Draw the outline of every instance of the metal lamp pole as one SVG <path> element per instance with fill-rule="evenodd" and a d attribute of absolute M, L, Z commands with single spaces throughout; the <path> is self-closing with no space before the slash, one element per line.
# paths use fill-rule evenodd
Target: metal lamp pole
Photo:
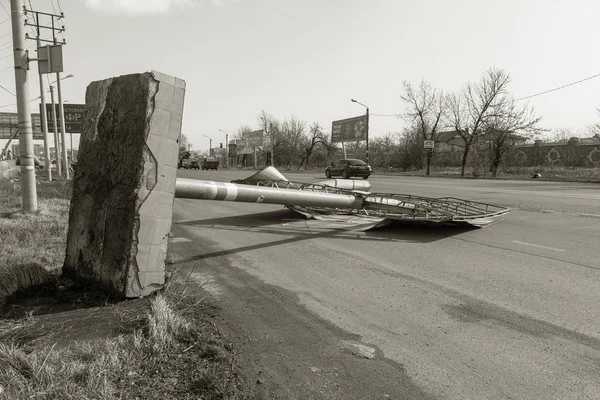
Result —
<path fill-rule="evenodd" d="M 209 157 L 212 157 L 212 138 L 211 138 L 206 135 L 203 136 L 209 139 Z"/>
<path fill-rule="evenodd" d="M 229 149 L 228 134 L 226 131 L 219 129 L 220 132 L 225 133 L 226 137 L 226 168 L 229 168 Z"/>
<path fill-rule="evenodd" d="M 64 168 L 66 172 L 66 176 L 67 180 L 69 177 L 67 157 L 66 140 L 64 130 L 62 134 L 62 146 L 60 145 L 61 137 L 58 132 L 58 121 L 64 121 L 64 110 L 57 115 L 56 103 L 54 96 L 54 88 L 53 84 L 56 83 L 60 91 L 60 79 L 62 80 L 74 77 L 73 73 L 68 75 L 50 83 L 49 85 L 49 89 L 51 96 L 51 101 L 53 125 L 56 158 L 57 172 L 59 176 L 62 176 L 62 169 Z M 64 122 L 61 127 L 61 130 L 67 129 Z M 60 92 L 59 90 L 59 103 L 62 104 Z M 61 106 L 59 105 L 59 111 Z"/>
<path fill-rule="evenodd" d="M 361 103 L 354 99 L 351 99 L 351 101 L 360 105 L 361 105 L 366 108 L 366 162 L 369 166 L 370 165 L 369 160 L 369 107 L 364 104 Z"/>
<path fill-rule="evenodd" d="M 61 153 L 61 149 L 59 143 L 59 138 L 57 124 L 56 106 L 54 94 L 54 87 L 50 83 L 51 104 L 52 110 L 53 128 L 55 147 L 55 152 L 57 171 L 58 176 L 62 176 L 62 168 Z"/>

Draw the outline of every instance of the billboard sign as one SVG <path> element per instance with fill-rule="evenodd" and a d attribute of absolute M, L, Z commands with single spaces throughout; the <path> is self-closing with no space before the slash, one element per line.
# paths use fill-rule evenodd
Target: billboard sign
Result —
<path fill-rule="evenodd" d="M 64 111 L 64 115 L 66 123 L 65 128 L 66 133 L 82 133 L 82 127 L 84 108 L 85 104 L 64 104 L 63 107 Z M 54 119 L 54 114 L 52 111 L 52 104 L 46 104 L 46 110 L 47 114 L 49 131 L 52 131 L 53 127 Z M 58 117 L 58 122 L 57 126 L 60 131 L 60 117 Z M 59 110 L 57 105 L 55 105 L 57 114 L 58 115 Z"/>
<path fill-rule="evenodd" d="M 9 112 L 0 112 L 0 139 L 11 139 L 17 130 L 18 126 L 18 114 Z M 41 122 L 40 115 L 32 113 L 31 116 L 32 123 L 33 139 L 38 140 L 42 140 L 43 136 L 41 128 Z"/>
<path fill-rule="evenodd" d="M 424 149 L 427 151 L 433 151 L 435 147 L 435 143 L 434 140 L 425 140 L 424 143 Z"/>
<path fill-rule="evenodd" d="M 246 146 L 247 148 L 251 148 L 262 147 L 263 145 L 263 138 L 264 134 L 262 129 L 257 131 L 249 132 L 245 134 L 246 142 Z"/>
<path fill-rule="evenodd" d="M 332 143 L 347 142 L 367 140 L 367 119 L 366 115 L 360 116 L 332 122 Z"/>

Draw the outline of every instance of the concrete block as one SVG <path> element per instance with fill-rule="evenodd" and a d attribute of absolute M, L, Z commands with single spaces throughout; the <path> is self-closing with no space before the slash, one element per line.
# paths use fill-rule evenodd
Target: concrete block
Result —
<path fill-rule="evenodd" d="M 70 208 L 66 255 L 63 273 L 75 279 L 93 283 L 109 292 L 125 297 L 142 297 L 164 286 L 168 236 L 171 228 L 178 150 L 177 140 L 181 133 L 181 121 L 185 84 L 182 80 L 157 71 L 144 73 L 121 76 L 91 83 L 86 90 L 86 102 L 78 163 L 73 179 L 73 188 Z"/>

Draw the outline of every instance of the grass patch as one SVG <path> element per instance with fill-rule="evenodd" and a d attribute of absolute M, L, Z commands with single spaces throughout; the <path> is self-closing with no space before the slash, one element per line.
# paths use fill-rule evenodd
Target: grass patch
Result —
<path fill-rule="evenodd" d="M 600 168 L 565 167 L 563 166 L 543 166 L 539 167 L 517 167 L 507 168 L 498 172 L 496 179 L 510 179 L 519 180 L 532 179 L 533 173 L 538 173 L 542 176 L 537 180 L 552 181 L 575 182 L 600 182 Z M 460 177 L 460 167 L 432 167 L 430 176 L 435 177 Z M 425 176 L 425 170 L 406 171 L 402 171 L 395 169 L 376 171 L 377 174 L 388 175 L 419 176 Z M 494 179 L 491 172 L 479 172 L 476 178 L 483 178 Z M 467 168 L 465 172 L 465 178 L 474 178 L 471 169 Z"/>
<path fill-rule="evenodd" d="M 64 260 L 65 252 L 65 243 L 68 221 L 69 185 L 62 182 L 38 182 L 38 211 L 34 213 L 25 213 L 21 211 L 21 193 L 19 183 L 0 180 L 0 236 L 2 240 L 2 245 L 0 249 L 0 271 L 12 266 L 24 264 L 37 264 L 49 271 L 59 269 Z"/>
<path fill-rule="evenodd" d="M 0 235 L 2 242 L 0 249 L 0 309 L 4 300 L 8 300 L 0 318 L 0 399 L 227 399 L 250 398 L 241 376 L 236 370 L 233 347 L 220 333 L 214 320 L 216 308 L 201 297 L 201 287 L 172 271 L 169 283 L 163 291 L 146 299 L 120 301 L 61 277 L 60 268 L 64 260 L 68 219 L 69 187 L 62 182 L 38 182 L 39 212 L 29 214 L 21 212 L 20 187 L 8 181 L 0 181 Z"/>

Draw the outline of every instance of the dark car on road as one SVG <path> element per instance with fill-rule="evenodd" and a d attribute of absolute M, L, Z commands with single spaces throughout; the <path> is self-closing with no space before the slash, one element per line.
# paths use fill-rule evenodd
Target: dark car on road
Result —
<path fill-rule="evenodd" d="M 329 178 L 335 176 L 340 176 L 345 179 L 353 177 L 363 177 L 361 178 L 366 179 L 371 175 L 372 171 L 371 167 L 363 161 L 358 159 L 341 159 L 336 161 L 326 168 L 325 173 L 326 177 Z"/>

